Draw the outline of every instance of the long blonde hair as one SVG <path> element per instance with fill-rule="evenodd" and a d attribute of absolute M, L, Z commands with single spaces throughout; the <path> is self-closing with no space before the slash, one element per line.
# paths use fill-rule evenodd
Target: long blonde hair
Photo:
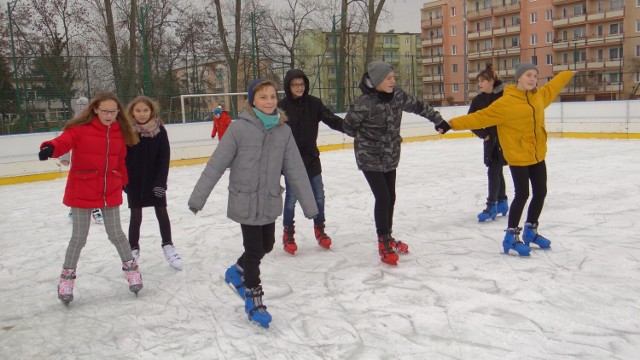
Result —
<path fill-rule="evenodd" d="M 116 95 L 110 92 L 101 92 L 92 98 L 90 102 L 82 111 L 82 112 L 67 122 L 63 128 L 63 130 L 77 126 L 88 124 L 97 116 L 96 112 L 102 102 L 109 100 L 116 102 L 118 109 L 118 115 L 117 113 L 116 118 L 127 145 L 131 146 L 137 144 L 139 141 L 138 137 L 128 120 L 128 118 L 121 103 Z"/>
<path fill-rule="evenodd" d="M 161 123 L 164 123 L 159 117 L 159 106 L 157 102 L 150 98 L 142 95 L 135 98 L 127 105 L 126 114 L 129 119 L 131 124 L 135 124 L 136 122 L 135 118 L 133 114 L 133 108 L 139 103 L 143 103 L 150 108 L 151 112 L 149 120 L 156 119 Z"/>

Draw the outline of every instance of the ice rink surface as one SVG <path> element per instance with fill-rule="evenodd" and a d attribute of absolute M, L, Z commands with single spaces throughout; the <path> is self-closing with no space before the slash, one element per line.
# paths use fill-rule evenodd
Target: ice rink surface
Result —
<path fill-rule="evenodd" d="M 331 250 L 320 249 L 313 236 L 313 224 L 297 209 L 296 235 L 299 249 L 294 257 L 281 250 L 281 217 L 276 223 L 276 248 L 262 260 L 263 299 L 274 319 L 268 331 L 247 321 L 242 300 L 223 282 L 224 271 L 243 252 L 239 225 L 226 219 L 227 175 L 223 176 L 202 212 L 195 216 L 187 208 L 186 202 L 205 164 L 170 169 L 168 196 L 174 243 L 185 264 L 184 271 L 173 270 L 163 258 L 154 210 L 144 209 L 140 265 L 145 287 L 137 298 L 128 290 L 117 253 L 101 226 L 93 224 L 79 263 L 74 300 L 67 309 L 56 297 L 56 287 L 71 231 L 62 197 L 66 179 L 0 187 L 0 257 L 0 359 L 477 359 L 638 359 L 640 345 L 640 140 L 550 139 L 547 160 L 549 179 L 547 200 L 540 221 L 540 233 L 552 240 L 551 251 L 533 250 L 530 258 L 500 254 L 507 217 L 478 224 L 476 214 L 483 209 L 486 196 L 486 168 L 482 161 L 482 144 L 479 138 L 405 143 L 398 173 L 394 236 L 410 245 L 411 254 L 401 257 L 398 268 L 379 261 L 373 217 L 373 197 L 362 174 L 357 170 L 352 149 L 321 153 L 326 197 L 327 233 L 334 239 Z M 123 227 L 127 233 L 129 212 L 125 202 L 121 208 Z M 506 166 L 507 193 L 512 199 L 513 185 Z"/>

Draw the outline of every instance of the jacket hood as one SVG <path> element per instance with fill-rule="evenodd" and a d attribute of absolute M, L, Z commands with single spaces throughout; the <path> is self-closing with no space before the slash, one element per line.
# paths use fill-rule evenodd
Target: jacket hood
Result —
<path fill-rule="evenodd" d="M 368 71 L 367 73 L 364 73 L 361 79 L 359 86 L 363 93 L 368 95 L 377 93 L 369 77 Z"/>
<path fill-rule="evenodd" d="M 497 80 L 494 84 L 493 90 L 492 93 L 494 94 L 498 94 L 501 92 L 503 92 L 505 85 L 501 80 Z"/>
<path fill-rule="evenodd" d="M 284 79 L 284 91 L 287 98 L 291 100 L 295 100 L 290 90 L 290 82 L 295 78 L 301 77 L 304 81 L 305 85 L 305 89 L 302 97 L 307 97 L 309 90 L 309 79 L 303 71 L 299 69 L 293 69 L 286 72 Z"/>

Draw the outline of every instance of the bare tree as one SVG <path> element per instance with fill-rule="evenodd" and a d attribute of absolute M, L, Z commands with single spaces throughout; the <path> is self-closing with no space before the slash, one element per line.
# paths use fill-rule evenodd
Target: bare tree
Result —
<path fill-rule="evenodd" d="M 314 25 L 314 17 L 319 11 L 322 5 L 317 0 L 288 0 L 283 10 L 272 6 L 266 18 L 267 26 L 269 29 L 269 35 L 272 44 L 277 47 L 274 54 L 266 54 L 264 55 L 274 62 L 284 62 L 283 59 L 277 59 L 277 55 L 281 55 L 286 54 L 288 59 L 287 65 L 291 69 L 296 68 L 296 49 L 297 41 L 303 31 L 310 29 L 310 25 Z"/>
<path fill-rule="evenodd" d="M 241 0 L 235 0 L 234 15 L 234 26 L 233 30 L 234 38 L 234 48 L 232 54 L 230 50 L 227 37 L 227 32 L 225 28 L 221 4 L 219 0 L 214 0 L 216 11 L 216 17 L 218 26 L 218 30 L 225 58 L 229 67 L 230 83 L 231 92 L 237 92 L 238 88 L 238 64 L 240 56 L 241 44 Z M 235 99 L 235 104 L 232 104 L 232 112 L 236 112 L 239 107 L 237 96 Z"/>

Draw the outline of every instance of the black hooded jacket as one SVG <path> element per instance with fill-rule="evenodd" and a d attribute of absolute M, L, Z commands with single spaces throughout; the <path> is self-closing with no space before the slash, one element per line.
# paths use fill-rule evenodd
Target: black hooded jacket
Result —
<path fill-rule="evenodd" d="M 488 135 L 490 140 L 484 141 L 484 162 L 486 166 L 490 166 L 492 162 L 497 162 L 498 164 L 507 165 L 498 139 L 497 129 L 496 125 L 491 127 L 473 130 L 471 130 L 475 135 L 484 140 Z M 493 93 L 479 93 L 473 100 L 467 113 L 472 113 L 483 109 L 489 106 L 496 100 L 503 95 L 503 91 L 504 85 L 502 81 L 499 80 L 494 83 Z"/>
<path fill-rule="evenodd" d="M 285 97 L 278 102 L 278 107 L 286 113 L 288 119 L 287 123 L 290 127 L 310 179 L 322 173 L 317 142 L 319 123 L 321 121 L 331 128 L 343 132 L 343 119 L 333 113 L 327 108 L 323 104 L 320 99 L 309 94 L 309 81 L 304 72 L 298 69 L 292 69 L 287 72 L 284 79 L 284 85 Z M 305 85 L 305 89 L 303 94 L 300 98 L 294 99 L 290 89 L 290 82 L 295 78 L 303 78 Z"/>

